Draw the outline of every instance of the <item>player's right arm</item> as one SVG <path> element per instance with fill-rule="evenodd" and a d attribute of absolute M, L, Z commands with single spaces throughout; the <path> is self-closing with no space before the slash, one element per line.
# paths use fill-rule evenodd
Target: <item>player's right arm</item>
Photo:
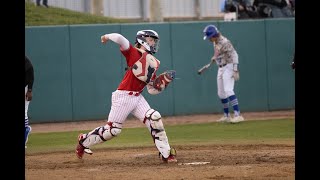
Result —
<path fill-rule="evenodd" d="M 106 34 L 102 36 L 101 37 L 101 41 L 103 44 L 107 43 L 108 40 L 110 40 L 120 45 L 120 50 L 123 51 L 128 50 L 130 46 L 130 42 L 123 36 L 121 34 L 115 33 L 109 33 L 111 34 Z"/>

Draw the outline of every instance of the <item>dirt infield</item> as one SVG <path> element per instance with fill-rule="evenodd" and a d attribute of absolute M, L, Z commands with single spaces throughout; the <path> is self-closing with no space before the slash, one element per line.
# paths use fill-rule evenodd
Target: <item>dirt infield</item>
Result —
<path fill-rule="evenodd" d="M 138 148 L 130 148 L 130 150 L 122 148 L 97 149 L 92 156 L 86 154 L 83 160 L 78 160 L 73 152 L 56 152 L 48 154 L 26 154 L 25 160 L 26 180 L 49 180 L 66 179 L 79 180 L 90 179 L 94 180 L 117 179 L 131 180 L 168 179 L 188 180 L 201 179 L 284 179 L 295 179 L 295 146 L 294 142 L 264 144 L 263 142 L 260 144 L 245 144 L 239 145 L 235 144 L 217 145 L 189 146 L 176 146 L 178 154 L 178 164 L 164 164 L 158 159 L 156 147 Z M 88 121 L 84 122 L 37 124 L 32 125 L 33 132 L 64 131 L 87 129 L 92 129 L 106 122 L 105 121 Z M 164 120 L 165 125 L 212 122 L 218 119 L 220 115 L 195 115 L 193 116 L 165 117 Z M 271 118 L 280 118 L 295 117 L 294 111 L 278 111 L 276 112 L 242 113 L 246 120 L 261 120 Z M 125 125 L 125 128 L 136 127 L 145 127 L 138 120 L 128 120 Z"/>

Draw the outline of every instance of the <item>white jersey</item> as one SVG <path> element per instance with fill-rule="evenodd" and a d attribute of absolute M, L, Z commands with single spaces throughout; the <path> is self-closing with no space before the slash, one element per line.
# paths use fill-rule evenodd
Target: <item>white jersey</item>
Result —
<path fill-rule="evenodd" d="M 238 64 L 238 55 L 231 42 L 225 37 L 221 35 L 220 36 L 217 40 L 217 43 L 214 44 L 214 57 L 220 57 L 216 59 L 216 62 L 218 66 L 220 65 L 224 65 L 230 63 Z"/>

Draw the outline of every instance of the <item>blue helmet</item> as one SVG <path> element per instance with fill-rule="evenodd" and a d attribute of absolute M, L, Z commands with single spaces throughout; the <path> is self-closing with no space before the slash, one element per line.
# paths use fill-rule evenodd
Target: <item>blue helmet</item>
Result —
<path fill-rule="evenodd" d="M 219 32 L 216 26 L 212 25 L 208 25 L 204 28 L 203 33 L 204 31 L 204 35 L 203 39 L 205 40 L 208 39 L 212 37 L 217 37 L 219 34 Z"/>

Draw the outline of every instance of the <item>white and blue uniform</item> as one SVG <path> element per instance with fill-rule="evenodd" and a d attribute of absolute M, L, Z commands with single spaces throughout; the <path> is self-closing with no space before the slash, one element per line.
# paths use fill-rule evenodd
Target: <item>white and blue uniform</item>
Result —
<path fill-rule="evenodd" d="M 238 59 L 238 55 L 236 51 L 230 41 L 225 37 L 221 35 L 217 38 L 217 43 L 214 43 L 214 57 L 220 57 L 216 59 L 217 66 L 219 67 L 217 77 L 217 83 L 218 95 L 222 102 L 225 116 L 229 116 L 229 101 L 232 106 L 233 107 L 235 116 L 236 116 L 240 115 L 240 111 L 238 103 L 238 100 L 235 95 L 234 90 L 235 78 L 234 80 L 233 76 L 235 68 L 236 68 L 236 71 L 239 63 Z"/>
<path fill-rule="evenodd" d="M 217 83 L 218 95 L 221 101 L 223 108 L 224 116 L 217 121 L 224 122 L 228 122 L 236 123 L 244 120 L 244 118 L 240 115 L 240 111 L 237 98 L 235 94 L 234 89 L 235 81 L 239 79 L 238 63 L 239 65 L 238 55 L 231 42 L 219 32 L 215 25 L 208 25 L 203 29 L 204 35 L 203 39 L 205 40 L 207 39 L 213 43 L 214 49 L 214 55 L 212 60 L 215 61 L 218 67 L 217 79 Z M 229 111 L 230 104 L 233 108 L 234 112 L 234 118 L 231 118 Z"/>

